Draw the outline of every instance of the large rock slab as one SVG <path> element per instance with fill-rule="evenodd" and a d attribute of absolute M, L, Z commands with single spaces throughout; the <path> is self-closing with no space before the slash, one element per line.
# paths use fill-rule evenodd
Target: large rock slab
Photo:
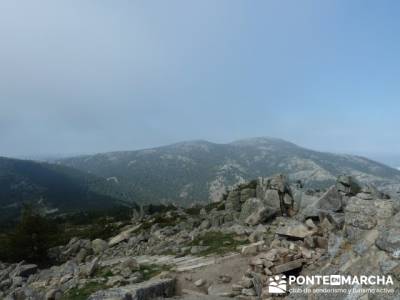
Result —
<path fill-rule="evenodd" d="M 302 259 L 298 259 L 279 265 L 275 266 L 270 270 L 274 273 L 272 274 L 280 274 L 284 273 L 297 269 L 301 268 L 304 262 L 304 260 Z"/>
<path fill-rule="evenodd" d="M 207 290 L 209 296 L 217 296 L 230 297 L 231 293 L 231 286 L 229 285 L 223 284 L 219 284 L 215 282 L 209 286 Z"/>
<path fill-rule="evenodd" d="M 274 208 L 266 206 L 266 207 L 259 208 L 256 212 L 252 213 L 249 217 L 246 218 L 245 222 L 246 224 L 254 226 L 267 221 L 271 219 L 277 215 L 277 210 Z"/>
<path fill-rule="evenodd" d="M 38 268 L 38 266 L 34 264 L 27 264 L 25 265 L 20 265 L 12 272 L 11 276 L 14 277 L 28 277 L 33 274 L 37 272 Z"/>
<path fill-rule="evenodd" d="M 174 296 L 175 292 L 175 279 L 154 279 L 142 283 L 104 290 L 98 291 L 89 296 L 88 300 L 147 300 L 154 299 L 158 297 L 161 298 L 170 297 Z"/>
<path fill-rule="evenodd" d="M 115 236 L 109 240 L 108 245 L 111 247 L 115 245 L 120 243 L 120 242 L 128 240 L 131 236 L 133 232 L 140 228 L 142 224 L 141 223 L 137 225 L 126 230 Z"/>
<path fill-rule="evenodd" d="M 283 175 L 276 175 L 278 176 L 271 177 L 269 180 L 268 184 L 270 189 L 273 189 L 278 191 L 282 193 L 289 193 L 290 189 L 290 187 L 286 177 Z"/>
<path fill-rule="evenodd" d="M 280 201 L 279 194 L 277 190 L 267 190 L 265 193 L 264 200 L 267 205 L 274 208 L 279 209 L 280 209 Z"/>
<path fill-rule="evenodd" d="M 99 254 L 106 250 L 108 247 L 109 246 L 107 242 L 101 239 L 96 239 L 91 242 L 92 249 L 95 254 Z"/>
<path fill-rule="evenodd" d="M 240 191 L 240 202 L 243 203 L 248 199 L 250 198 L 254 198 L 256 195 L 256 190 L 251 188 L 246 188 Z"/>
<path fill-rule="evenodd" d="M 368 251 L 370 247 L 374 245 L 379 235 L 379 231 L 375 229 L 366 232 L 363 237 L 358 240 L 353 246 L 353 251 L 357 253 L 357 254 L 361 256 L 362 255 Z"/>
<path fill-rule="evenodd" d="M 398 213 L 389 220 L 387 225 L 382 228 L 376 241 L 376 245 L 378 248 L 387 252 L 394 258 L 400 258 L 400 213 Z"/>
<path fill-rule="evenodd" d="M 239 218 L 242 222 L 245 222 L 248 217 L 260 210 L 264 208 L 265 208 L 265 204 L 261 199 L 255 198 L 250 198 L 244 202 L 242 206 Z"/>
<path fill-rule="evenodd" d="M 263 246 L 264 246 L 264 241 L 258 241 L 260 242 L 252 243 L 253 244 L 243 246 L 241 250 L 242 255 L 254 255 L 261 251 Z"/>
<path fill-rule="evenodd" d="M 317 208 L 321 210 L 332 211 L 336 212 L 342 210 L 342 196 L 338 191 L 335 186 L 331 186 L 328 190 L 318 201 L 316 204 L 316 208 Z"/>
<path fill-rule="evenodd" d="M 365 200 L 382 199 L 390 199 L 390 197 L 384 193 L 380 191 L 374 186 L 370 184 L 366 184 L 368 185 L 363 186 L 360 193 L 359 192 L 356 196 L 360 198 Z"/>
<path fill-rule="evenodd" d="M 276 234 L 280 235 L 294 238 L 303 239 L 308 236 L 310 236 L 315 233 L 315 231 L 310 229 L 305 225 L 302 223 L 293 221 L 280 227 L 276 230 Z"/>
<path fill-rule="evenodd" d="M 345 221 L 345 215 L 344 213 L 336 212 L 325 211 L 321 211 L 319 217 L 320 220 L 322 220 L 325 218 L 333 225 L 334 225 L 336 229 L 342 229 Z"/>
<path fill-rule="evenodd" d="M 240 211 L 241 207 L 240 198 L 240 191 L 236 190 L 232 190 L 234 191 L 230 191 L 227 197 L 226 204 L 226 208 L 229 210 Z"/>
<path fill-rule="evenodd" d="M 341 192 L 347 195 L 353 196 L 361 192 L 362 188 L 358 182 L 352 177 L 350 176 L 342 175 L 338 177 L 336 184 L 336 189 Z"/>
<path fill-rule="evenodd" d="M 392 216 L 394 210 L 393 207 L 393 202 L 388 200 L 363 200 L 356 197 L 351 197 L 349 200 L 345 209 L 345 224 L 347 237 L 352 240 L 359 238 L 366 231 L 377 227 L 379 229 L 384 229 L 385 225 Z"/>
<path fill-rule="evenodd" d="M 293 198 L 292 191 L 286 177 L 283 175 L 279 175 L 269 178 L 260 178 L 257 185 L 256 192 L 256 197 L 263 200 L 267 205 L 276 208 L 280 209 L 282 204 L 286 204 L 289 207 L 293 206 L 294 199 Z"/>

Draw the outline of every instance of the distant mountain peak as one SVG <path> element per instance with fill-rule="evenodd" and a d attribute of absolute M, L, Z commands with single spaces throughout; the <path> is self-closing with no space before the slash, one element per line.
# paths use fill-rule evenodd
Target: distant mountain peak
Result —
<path fill-rule="evenodd" d="M 240 139 L 229 144 L 234 145 L 244 145 L 248 146 L 259 145 L 267 145 L 265 144 L 272 145 L 284 145 L 296 147 L 300 147 L 299 146 L 295 144 L 285 140 L 279 138 L 269 137 L 254 137 L 252 138 Z"/>
<path fill-rule="evenodd" d="M 204 140 L 192 140 L 188 141 L 185 141 L 165 146 L 155 148 L 153 149 L 158 151 L 169 150 L 167 151 L 172 152 L 176 151 L 176 155 L 178 153 L 190 153 L 195 151 L 208 152 L 210 151 L 210 149 L 218 145 L 208 141 Z"/>
<path fill-rule="evenodd" d="M 280 173 L 288 175 L 291 180 L 301 180 L 306 187 L 326 187 L 334 183 L 338 175 L 345 174 L 351 175 L 363 182 L 374 184 L 381 187 L 399 185 L 400 179 L 400 171 L 364 158 L 348 155 L 340 155 L 315 151 L 300 147 L 290 142 L 278 138 L 266 137 L 256 137 L 223 144 L 200 140 L 187 141 L 160 147 L 134 151 L 115 152 L 110 156 L 103 154 L 92 160 L 90 156 L 83 158 L 75 157 L 60 160 L 60 163 L 106 178 L 115 178 L 124 194 L 130 195 L 135 202 L 145 203 L 154 202 L 173 202 L 189 205 L 195 202 L 215 201 L 228 188 L 234 184 L 259 177 L 267 177 Z"/>
<path fill-rule="evenodd" d="M 192 140 L 184 141 L 176 143 L 175 143 L 168 146 L 195 146 L 210 145 L 214 143 L 204 140 L 199 139 L 197 140 Z"/>

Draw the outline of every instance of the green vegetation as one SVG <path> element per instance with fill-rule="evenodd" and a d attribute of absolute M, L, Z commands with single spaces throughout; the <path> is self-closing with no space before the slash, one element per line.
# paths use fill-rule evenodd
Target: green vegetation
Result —
<path fill-rule="evenodd" d="M 106 288 L 105 284 L 104 283 L 94 282 L 89 282 L 91 283 L 87 283 L 84 287 L 80 288 L 74 288 L 68 291 L 61 299 L 62 300 L 85 300 L 93 293 L 99 290 Z"/>
<path fill-rule="evenodd" d="M 59 235 L 58 228 L 55 223 L 35 213 L 31 207 L 27 206 L 22 213 L 21 221 L 19 223 L 13 231 L 7 234 L 2 234 L 0 250 L 0 260 L 9 261 L 19 261 L 23 260 L 40 264 L 46 263 L 47 251 L 50 247 L 54 246 L 53 241 L 59 240 Z"/>
<path fill-rule="evenodd" d="M 116 206 L 137 207 L 134 203 L 130 202 L 127 196 L 121 192 L 116 183 L 66 166 L 23 160 L 4 158 L 0 157 L 0 218 L 1 226 L 8 225 L 9 227 L 13 220 L 17 219 L 24 205 L 29 203 L 39 208 L 44 215 L 53 212 L 61 213 L 103 209 L 110 209 Z"/>
<path fill-rule="evenodd" d="M 124 208 L 117 208 L 106 211 L 97 211 L 89 213 L 83 213 L 75 215 L 66 215 L 62 217 L 52 218 L 43 216 L 31 206 L 26 205 L 21 214 L 20 221 L 16 224 L 14 228 L 1 228 L 0 235 L 0 261 L 15 262 L 23 260 L 41 265 L 45 265 L 53 263 L 48 258 L 47 253 L 48 249 L 57 246 L 67 244 L 72 237 L 84 238 L 92 240 L 96 238 L 108 239 L 118 233 L 120 228 L 126 224 L 130 217 L 129 209 Z"/>
<path fill-rule="evenodd" d="M 94 221 L 96 223 L 85 225 L 77 225 L 66 223 L 59 225 L 58 226 L 63 234 L 60 239 L 58 245 L 66 244 L 72 237 L 83 238 L 92 240 L 98 238 L 106 240 L 111 237 L 119 233 L 119 228 L 118 224 L 112 223 L 108 223 L 111 222 L 103 218 L 99 218 L 98 220 Z"/>
<path fill-rule="evenodd" d="M 381 182 L 388 181 L 399 181 L 400 177 L 399 171 L 366 159 L 352 156 L 331 154 L 313 151 L 299 147 L 293 144 L 279 139 L 258 138 L 226 144 L 216 144 L 203 141 L 190 142 L 144 150 L 107 153 L 63 159 L 60 163 L 103 177 L 117 176 L 119 183 L 118 187 L 126 194 L 131 195 L 134 200 L 143 204 L 171 202 L 189 207 L 192 203 L 205 203 L 209 202 L 211 183 L 218 178 L 223 186 L 230 186 L 238 182 L 238 177 L 248 180 L 260 177 L 266 177 L 281 173 L 286 175 L 304 171 L 305 163 L 307 170 L 316 172 L 322 169 L 334 177 L 346 173 L 365 173 L 371 175 Z M 334 179 L 329 179 L 325 176 L 312 180 L 306 175 L 303 179 L 306 188 L 326 188 L 335 183 Z M 249 187 L 254 187 L 254 183 L 250 183 Z"/>
<path fill-rule="evenodd" d="M 142 272 L 143 277 L 142 281 L 146 281 L 158 275 L 164 271 L 169 271 L 170 269 L 170 267 L 166 265 L 147 264 L 145 265 L 141 265 L 140 270 L 141 274 Z"/>
<path fill-rule="evenodd" d="M 199 205 L 196 205 L 186 209 L 185 212 L 190 215 L 192 216 L 196 216 L 200 215 L 200 212 L 203 206 Z"/>
<path fill-rule="evenodd" d="M 161 272 L 170 270 L 170 267 L 166 265 L 148 264 L 143 264 L 138 271 L 142 274 L 142 278 L 140 282 L 149 280 L 150 279 L 160 274 Z M 106 280 L 110 277 L 114 276 L 114 275 L 111 270 L 110 267 L 103 267 L 105 268 L 98 269 L 95 274 L 96 279 L 97 278 L 102 278 Z M 135 271 L 137 270 L 133 270 L 131 271 Z"/>
<path fill-rule="evenodd" d="M 114 275 L 109 267 L 105 267 L 97 269 L 95 273 L 95 277 L 101 277 L 105 279 L 106 279 L 113 276 Z"/>
<path fill-rule="evenodd" d="M 225 209 L 225 203 L 221 202 L 214 202 L 204 205 L 199 205 L 199 204 L 186 209 L 185 212 L 190 215 L 194 216 L 198 216 L 199 215 L 202 208 L 204 208 L 207 213 L 211 212 L 214 209 L 218 209 L 216 210 L 220 211 Z"/>
<path fill-rule="evenodd" d="M 170 211 L 176 211 L 177 209 L 177 207 L 171 204 L 163 205 L 165 204 L 149 204 L 142 206 L 142 207 L 144 214 L 150 215 L 158 213 L 164 213 Z"/>
<path fill-rule="evenodd" d="M 117 207 L 107 210 L 98 210 L 67 215 L 60 217 L 58 217 L 54 220 L 59 224 L 60 230 L 63 234 L 63 239 L 64 243 L 68 242 L 70 238 L 74 237 L 91 239 L 92 240 L 98 238 L 105 240 L 119 233 L 119 229 L 128 223 L 131 217 L 131 210 L 124 207 Z"/>
<path fill-rule="evenodd" d="M 141 230 L 145 230 L 151 228 L 154 224 L 158 224 L 161 228 L 169 226 L 174 226 L 185 220 L 182 216 L 177 216 L 172 210 L 171 213 L 169 217 L 168 217 L 164 214 L 158 213 L 154 215 L 148 220 L 144 221 Z"/>
<path fill-rule="evenodd" d="M 188 246 L 208 246 L 208 249 L 198 254 L 202 256 L 212 254 L 224 254 L 230 252 L 235 251 L 238 246 L 245 244 L 245 242 L 236 239 L 234 234 L 229 234 L 218 231 L 210 231 L 200 236 L 197 236 Z"/>
<path fill-rule="evenodd" d="M 107 266 L 106 268 L 100 269 L 95 273 L 96 281 L 90 282 L 84 286 L 80 288 L 74 288 L 69 290 L 60 300 L 85 300 L 93 293 L 99 290 L 107 288 L 106 283 L 107 279 L 114 275 Z M 160 274 L 161 272 L 170 270 L 170 267 L 165 265 L 147 264 L 145 265 L 141 265 L 139 272 L 142 274 L 142 281 L 146 281 Z"/>

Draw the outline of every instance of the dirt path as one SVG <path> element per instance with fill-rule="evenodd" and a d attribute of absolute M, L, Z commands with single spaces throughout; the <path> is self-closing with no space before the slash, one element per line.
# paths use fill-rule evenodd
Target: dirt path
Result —
<path fill-rule="evenodd" d="M 215 296 L 221 293 L 230 293 L 232 284 L 240 280 L 247 269 L 248 268 L 249 258 L 238 254 L 231 255 L 223 257 L 214 257 L 216 263 L 205 266 L 196 268 L 182 272 L 178 272 L 177 277 L 177 295 L 183 295 L 194 292 L 195 293 L 207 294 L 208 290 Z M 220 275 L 232 278 L 230 282 L 221 282 Z M 195 282 L 200 279 L 207 281 L 200 287 L 196 287 Z M 201 299 L 196 297 L 196 296 L 205 298 L 203 297 L 205 296 L 195 295 L 191 298 L 186 295 L 184 299 Z M 219 299 L 214 297 L 206 299 Z"/>

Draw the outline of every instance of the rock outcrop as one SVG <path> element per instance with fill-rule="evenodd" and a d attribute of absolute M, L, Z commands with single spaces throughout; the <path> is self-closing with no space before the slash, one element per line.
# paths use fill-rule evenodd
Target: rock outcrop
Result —
<path fill-rule="evenodd" d="M 107 239 L 71 239 L 68 244 L 51 249 L 49 254 L 58 263 L 50 268 L 43 268 L 23 262 L 16 264 L 0 264 L 0 298 L 10 300 L 24 299 L 37 300 L 59 299 L 82 293 L 89 299 L 153 299 L 157 297 L 169 297 L 186 292 L 200 297 L 213 296 L 229 296 L 238 299 L 270 299 L 268 284 L 273 276 L 317 274 L 330 274 L 358 275 L 381 274 L 393 277 L 393 294 L 360 299 L 395 299 L 400 296 L 400 216 L 398 200 L 392 199 L 372 186 L 363 186 L 347 175 L 339 177 L 335 185 L 326 190 L 306 190 L 297 182 L 290 185 L 284 176 L 279 175 L 271 178 L 261 178 L 235 187 L 223 196 L 220 202 L 187 209 L 175 208 L 137 215 L 130 224 L 121 225 L 119 232 Z M 244 258 L 248 270 L 238 274 L 219 274 L 217 281 L 207 277 L 194 280 L 192 284 L 194 291 L 178 288 L 183 286 L 181 274 L 190 274 L 193 270 L 210 267 L 223 256 Z M 307 295 L 293 295 L 288 293 L 280 296 L 290 299 L 306 299 Z M 346 294 L 331 296 L 335 299 L 353 299 Z M 324 295 L 315 295 L 316 299 L 332 299 Z M 320 285 L 309 287 L 313 289 L 324 287 Z"/>
<path fill-rule="evenodd" d="M 239 218 L 241 222 L 251 225 L 256 225 L 272 219 L 276 214 L 285 215 L 292 215 L 294 212 L 294 201 L 291 188 L 285 176 L 281 175 L 278 175 L 271 178 L 263 178 L 253 181 L 248 184 L 243 184 L 239 185 L 229 192 L 226 197 L 226 208 L 236 212 L 240 212 Z"/>

